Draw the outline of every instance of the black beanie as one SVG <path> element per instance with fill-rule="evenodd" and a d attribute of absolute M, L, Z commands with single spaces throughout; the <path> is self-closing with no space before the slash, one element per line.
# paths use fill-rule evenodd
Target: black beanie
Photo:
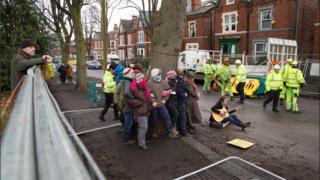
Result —
<path fill-rule="evenodd" d="M 20 47 L 21 49 L 32 46 L 36 46 L 35 45 L 31 39 L 25 39 L 20 42 Z"/>

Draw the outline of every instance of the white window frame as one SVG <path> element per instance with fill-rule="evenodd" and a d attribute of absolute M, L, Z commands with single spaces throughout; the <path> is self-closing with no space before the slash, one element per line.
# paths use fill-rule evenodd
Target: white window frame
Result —
<path fill-rule="evenodd" d="M 267 56 L 268 41 L 266 39 L 265 41 L 261 40 L 262 41 L 254 41 L 254 58 L 258 57 L 257 56 L 257 53 L 261 54 L 264 53 L 265 53 L 265 56 Z M 261 44 L 259 45 L 264 44 L 265 46 L 265 51 L 261 51 L 257 52 L 257 47 L 258 44 Z"/>
<path fill-rule="evenodd" d="M 127 52 L 128 59 L 132 59 L 133 58 L 133 54 L 132 51 L 133 53 L 132 48 L 129 48 L 128 47 Z"/>
<path fill-rule="evenodd" d="M 120 41 L 120 46 L 125 46 L 125 40 L 124 36 L 121 36 L 119 37 Z"/>
<path fill-rule="evenodd" d="M 137 55 L 142 55 L 142 57 L 145 57 L 145 49 L 143 48 L 137 48 Z"/>
<path fill-rule="evenodd" d="M 262 30 L 268 30 L 272 29 L 272 25 L 273 15 L 272 7 L 265 7 L 267 8 L 263 8 L 259 10 L 259 29 Z M 270 19 L 264 20 L 262 18 L 262 13 L 265 11 L 270 11 Z M 262 27 L 262 22 L 265 21 L 270 21 L 270 23 L 271 27 L 265 28 Z"/>
<path fill-rule="evenodd" d="M 131 45 L 132 43 L 131 39 L 132 40 L 131 38 L 131 34 L 128 34 L 127 38 L 127 42 L 129 42 L 126 44 Z"/>
<path fill-rule="evenodd" d="M 228 33 L 237 32 L 237 28 L 238 20 L 237 22 L 238 16 L 238 15 L 237 11 L 232 11 L 234 12 L 223 13 L 221 19 L 222 17 L 222 32 L 224 33 Z M 229 20 L 228 25 L 229 29 L 227 32 L 225 29 L 226 22 L 225 21 L 225 16 L 228 16 L 229 18 Z M 232 15 L 235 15 L 235 22 L 232 23 L 231 20 Z M 232 25 L 234 24 L 235 26 L 235 30 L 232 30 Z"/>
<path fill-rule="evenodd" d="M 124 60 L 125 58 L 125 51 L 124 50 L 120 50 L 118 51 L 119 55 L 119 59 L 121 60 Z"/>
<path fill-rule="evenodd" d="M 186 50 L 198 50 L 199 48 L 199 44 L 197 43 L 186 43 Z M 191 47 L 192 46 L 194 47 Z"/>
<path fill-rule="evenodd" d="M 143 43 L 144 41 L 144 31 L 139 31 L 138 34 L 138 41 L 139 43 Z"/>
<path fill-rule="evenodd" d="M 189 21 L 188 23 L 188 27 L 189 37 L 196 37 L 197 35 L 197 26 L 196 21 Z M 191 24 L 194 24 L 194 36 L 192 36 L 192 34 L 191 31 L 192 33 L 191 28 Z"/>
<path fill-rule="evenodd" d="M 235 3 L 235 0 L 231 0 L 231 2 L 228 1 L 230 0 L 226 0 L 226 5 L 230 5 Z"/>

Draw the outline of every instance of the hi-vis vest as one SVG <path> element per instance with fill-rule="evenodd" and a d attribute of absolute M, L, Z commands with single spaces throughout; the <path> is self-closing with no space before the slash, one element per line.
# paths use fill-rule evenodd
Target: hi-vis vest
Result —
<path fill-rule="evenodd" d="M 109 70 L 105 71 L 104 78 L 103 76 L 104 88 L 104 92 L 107 93 L 112 93 L 116 92 L 116 82 L 115 84 L 113 73 L 112 75 L 111 71 L 107 71 Z"/>
<path fill-rule="evenodd" d="M 276 73 L 276 72 L 272 70 L 267 76 L 267 77 L 265 84 L 266 88 L 267 91 L 272 90 L 277 90 L 282 89 L 283 85 L 283 82 L 282 77 L 280 73 Z"/>
<path fill-rule="evenodd" d="M 303 77 L 303 75 L 300 69 L 294 68 L 290 68 L 287 75 L 285 79 L 286 85 L 286 86 L 295 88 L 299 88 L 301 83 L 305 83 L 305 81 Z"/>
<path fill-rule="evenodd" d="M 282 66 L 279 73 L 281 74 L 282 78 L 285 78 L 287 75 L 290 68 L 291 70 L 291 65 L 289 64 L 285 64 L 287 65 Z"/>
<path fill-rule="evenodd" d="M 241 82 L 244 83 L 246 82 L 246 69 L 244 65 L 243 64 L 238 67 L 237 68 L 236 77 L 237 81 L 241 83 Z"/>
<path fill-rule="evenodd" d="M 207 75 L 213 75 L 214 73 L 214 68 L 213 64 L 210 64 L 206 63 L 204 67 L 204 74 Z"/>

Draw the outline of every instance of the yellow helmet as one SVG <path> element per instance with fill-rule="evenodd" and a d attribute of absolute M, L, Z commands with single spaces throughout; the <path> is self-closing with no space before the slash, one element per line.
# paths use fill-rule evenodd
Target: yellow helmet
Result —
<path fill-rule="evenodd" d="M 290 64 L 293 66 L 297 66 L 298 65 L 298 61 L 294 60 L 296 61 L 294 61 Z"/>
<path fill-rule="evenodd" d="M 290 64 L 293 62 L 293 61 L 294 60 L 290 58 L 285 61 Z"/>

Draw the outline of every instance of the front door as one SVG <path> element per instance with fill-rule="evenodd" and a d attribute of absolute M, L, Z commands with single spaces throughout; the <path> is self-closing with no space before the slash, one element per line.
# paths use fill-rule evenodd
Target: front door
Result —
<path fill-rule="evenodd" d="M 223 54 L 226 55 L 239 54 L 238 50 L 239 48 L 239 40 L 237 39 L 230 39 L 226 40 L 221 40 L 220 43 Z"/>

